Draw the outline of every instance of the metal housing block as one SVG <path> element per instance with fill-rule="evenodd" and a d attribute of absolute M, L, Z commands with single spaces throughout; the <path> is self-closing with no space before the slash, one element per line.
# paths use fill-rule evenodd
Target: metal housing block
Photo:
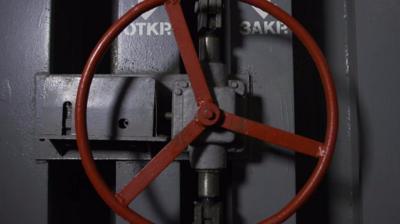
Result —
<path fill-rule="evenodd" d="M 173 130 L 173 135 L 177 134 L 194 118 L 197 111 L 196 101 L 195 101 L 192 89 L 190 87 L 187 82 L 183 81 L 178 81 L 174 90 L 173 103 L 173 122 L 172 126 Z M 214 92 L 217 102 L 222 109 L 226 111 L 234 113 L 235 112 L 236 104 L 235 97 L 236 93 L 234 89 L 229 87 L 215 87 Z M 218 144 L 231 143 L 234 141 L 235 137 L 234 133 L 227 131 L 222 131 L 216 130 L 207 135 L 204 140 L 205 142 Z"/>
<path fill-rule="evenodd" d="M 128 76 L 102 75 L 97 75 L 94 79 L 92 85 L 88 103 L 87 119 L 89 138 L 95 140 L 144 140 L 155 136 L 155 118 L 156 82 L 153 78 Z M 45 75 L 41 74 L 36 76 L 36 132 L 39 138 L 50 139 L 75 139 L 74 112 L 76 93 L 80 78 L 76 75 Z M 65 132 L 66 129 L 72 132 Z"/>

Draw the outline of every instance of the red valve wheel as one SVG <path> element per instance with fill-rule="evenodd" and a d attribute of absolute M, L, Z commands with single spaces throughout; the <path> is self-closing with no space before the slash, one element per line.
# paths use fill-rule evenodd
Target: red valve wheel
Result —
<path fill-rule="evenodd" d="M 83 71 L 78 90 L 76 102 L 75 116 L 77 143 L 83 166 L 88 177 L 97 192 L 112 210 L 131 223 L 152 223 L 128 207 L 128 206 L 159 174 L 185 150 L 188 145 L 210 126 L 220 125 L 222 128 L 300 153 L 317 158 L 318 162 L 307 182 L 294 198 L 282 209 L 272 216 L 260 222 L 267 224 L 282 223 L 292 215 L 312 194 L 325 174 L 331 161 L 334 151 L 338 128 L 338 108 L 335 87 L 325 58 L 319 47 L 311 36 L 300 23 L 278 7 L 264 0 L 241 0 L 241 1 L 257 7 L 267 12 L 288 26 L 307 49 L 318 69 L 324 90 L 326 102 L 327 120 L 327 127 L 324 142 L 320 142 L 249 120 L 221 110 L 214 102 L 208 87 L 183 14 L 182 9 L 178 0 L 145 0 L 135 6 L 111 26 L 98 43 L 92 52 Z M 87 104 L 90 87 L 95 71 L 96 66 L 114 39 L 133 21 L 143 13 L 163 4 L 165 4 L 179 49 L 192 86 L 196 101 L 199 108 L 196 117 L 157 154 L 119 193 L 114 193 L 105 183 L 97 169 L 90 150 L 86 121 Z"/>

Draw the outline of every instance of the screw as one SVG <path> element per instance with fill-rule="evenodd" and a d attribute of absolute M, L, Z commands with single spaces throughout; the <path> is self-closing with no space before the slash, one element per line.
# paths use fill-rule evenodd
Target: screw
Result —
<path fill-rule="evenodd" d="M 238 88 L 239 87 L 239 83 L 236 81 L 232 81 L 231 83 L 231 87 L 234 88 Z"/>
<path fill-rule="evenodd" d="M 126 129 L 129 125 L 129 121 L 127 119 L 123 118 L 121 118 L 118 122 L 118 124 L 119 128 L 124 129 Z"/>
<path fill-rule="evenodd" d="M 206 108 L 206 109 L 203 110 L 203 114 L 204 118 L 208 119 L 209 120 L 213 120 L 211 119 L 215 118 L 215 113 L 212 111 Z"/>
<path fill-rule="evenodd" d="M 184 88 L 188 88 L 189 87 L 189 83 L 185 81 L 180 81 L 177 83 L 178 87 Z"/>
<path fill-rule="evenodd" d="M 178 88 L 179 89 L 175 89 L 174 91 L 175 95 L 179 96 L 183 94 L 183 90 Z"/>
<path fill-rule="evenodd" d="M 195 3 L 194 10 L 194 12 L 197 13 L 199 9 L 199 4 L 197 0 Z"/>
<path fill-rule="evenodd" d="M 170 120 L 171 120 L 173 115 L 172 114 L 171 112 L 166 112 L 164 115 L 165 119 Z"/>

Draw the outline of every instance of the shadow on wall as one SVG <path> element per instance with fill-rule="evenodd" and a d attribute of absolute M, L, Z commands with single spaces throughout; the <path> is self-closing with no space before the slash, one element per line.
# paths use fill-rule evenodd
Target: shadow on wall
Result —
<path fill-rule="evenodd" d="M 294 37 L 293 46 L 294 62 L 295 100 L 295 130 L 297 134 L 323 141 L 326 127 L 326 118 L 325 101 L 322 87 L 318 72 L 310 56 L 302 44 Z M 318 1 L 307 0 L 303 1 L 292 1 L 293 15 L 314 37 L 322 50 L 325 44 L 324 27 L 324 7 L 325 1 Z M 322 223 L 329 224 L 329 205 L 328 184 L 323 181 L 317 190 L 306 204 L 301 208 L 297 214 L 297 223 L 301 224 L 312 223 Z M 316 163 L 314 159 L 297 154 L 296 161 L 296 176 L 297 188 L 299 191 L 315 167 Z"/>

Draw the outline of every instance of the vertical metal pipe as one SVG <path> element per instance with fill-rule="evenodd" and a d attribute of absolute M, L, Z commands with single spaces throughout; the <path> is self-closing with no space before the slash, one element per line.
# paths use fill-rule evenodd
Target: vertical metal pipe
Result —
<path fill-rule="evenodd" d="M 198 173 L 198 196 L 202 198 L 218 198 L 220 195 L 220 174 L 219 170 L 199 170 Z"/>
<path fill-rule="evenodd" d="M 207 145 L 196 146 L 192 149 L 190 155 L 192 166 L 197 169 L 198 177 L 198 200 L 195 204 L 194 220 L 194 224 L 201 224 L 205 223 L 216 224 L 222 223 L 223 209 L 222 203 L 220 199 L 220 178 L 221 170 L 225 168 L 226 164 L 226 149 L 223 145 L 210 143 L 205 144 Z M 216 0 L 212 1 L 206 0 L 198 0 L 196 10 L 198 21 L 199 49 L 199 58 L 206 75 L 208 83 L 212 88 L 227 86 L 227 76 L 225 70 L 225 66 L 223 63 L 223 45 L 222 45 L 224 33 L 222 32 L 223 8 L 222 6 L 223 0 Z"/>

